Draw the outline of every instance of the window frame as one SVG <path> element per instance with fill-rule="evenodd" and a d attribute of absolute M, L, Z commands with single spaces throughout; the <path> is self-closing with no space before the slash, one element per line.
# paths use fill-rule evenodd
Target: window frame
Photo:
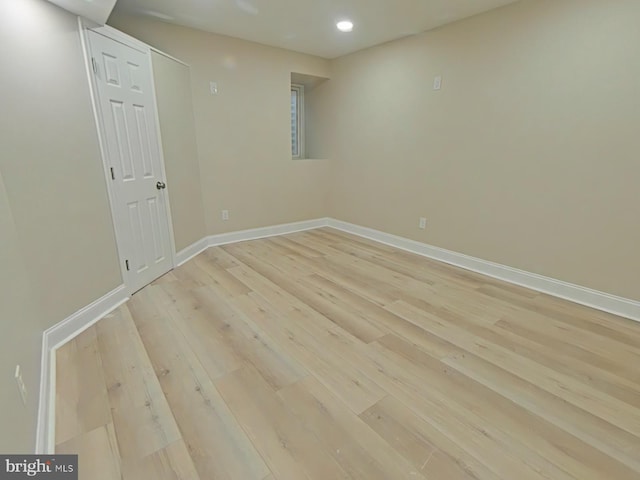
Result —
<path fill-rule="evenodd" d="M 293 159 L 301 159 L 305 158 L 304 153 L 305 149 L 304 148 L 305 127 L 304 122 L 304 85 L 291 83 L 291 92 L 296 92 L 297 99 L 296 110 L 296 137 L 298 149 L 297 156 L 293 151 L 293 145 L 291 151 Z M 291 137 L 293 140 L 293 131 Z"/>

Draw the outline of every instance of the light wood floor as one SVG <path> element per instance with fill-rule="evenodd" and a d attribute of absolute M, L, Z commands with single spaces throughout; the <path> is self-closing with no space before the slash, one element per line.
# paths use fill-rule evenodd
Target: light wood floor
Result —
<path fill-rule="evenodd" d="M 640 324 L 437 263 L 330 229 L 319 230 L 213 248 L 137 293 L 130 302 L 60 349 L 57 358 L 57 452 L 80 454 L 80 478 L 88 480 L 115 479 L 287 480 L 380 479 L 624 480 L 640 478 Z"/>

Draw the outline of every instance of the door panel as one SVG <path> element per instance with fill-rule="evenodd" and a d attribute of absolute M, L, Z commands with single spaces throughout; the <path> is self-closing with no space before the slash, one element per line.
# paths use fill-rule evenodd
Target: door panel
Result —
<path fill-rule="evenodd" d="M 149 267 L 146 263 L 144 234 L 143 233 L 145 229 L 143 225 L 142 215 L 140 211 L 139 202 L 132 202 L 127 205 L 128 209 L 130 229 L 134 248 L 134 254 L 129 262 L 129 268 L 139 274 L 145 271 Z"/>
<path fill-rule="evenodd" d="M 166 190 L 157 188 L 156 183 L 164 181 L 164 171 L 157 127 L 157 114 L 152 85 L 152 74 L 149 52 L 143 52 L 89 30 L 88 36 L 91 53 L 96 62 L 94 71 L 100 108 L 106 154 L 110 166 L 113 170 L 113 178 L 109 179 L 114 203 L 114 217 L 119 249 L 128 265 L 125 281 L 133 293 L 173 268 L 173 247 L 170 232 Z"/>

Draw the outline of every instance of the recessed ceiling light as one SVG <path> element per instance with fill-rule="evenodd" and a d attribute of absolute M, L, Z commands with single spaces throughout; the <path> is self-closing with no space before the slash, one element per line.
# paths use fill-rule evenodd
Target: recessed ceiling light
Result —
<path fill-rule="evenodd" d="M 337 23 L 336 25 L 339 30 L 343 32 L 350 32 L 352 31 L 354 26 L 352 22 L 347 20 L 345 20 Z"/>

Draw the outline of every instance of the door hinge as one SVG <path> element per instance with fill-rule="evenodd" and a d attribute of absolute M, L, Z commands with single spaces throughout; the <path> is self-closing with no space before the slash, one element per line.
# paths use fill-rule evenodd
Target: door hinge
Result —
<path fill-rule="evenodd" d="M 92 67 L 94 74 L 97 74 L 98 72 L 97 63 L 94 57 L 91 58 Z"/>
<path fill-rule="evenodd" d="M 115 180 L 115 176 L 114 169 L 113 167 L 110 167 L 110 171 L 112 180 Z"/>
<path fill-rule="evenodd" d="M 125 263 L 127 271 L 130 271 L 129 260 L 125 260 Z"/>

